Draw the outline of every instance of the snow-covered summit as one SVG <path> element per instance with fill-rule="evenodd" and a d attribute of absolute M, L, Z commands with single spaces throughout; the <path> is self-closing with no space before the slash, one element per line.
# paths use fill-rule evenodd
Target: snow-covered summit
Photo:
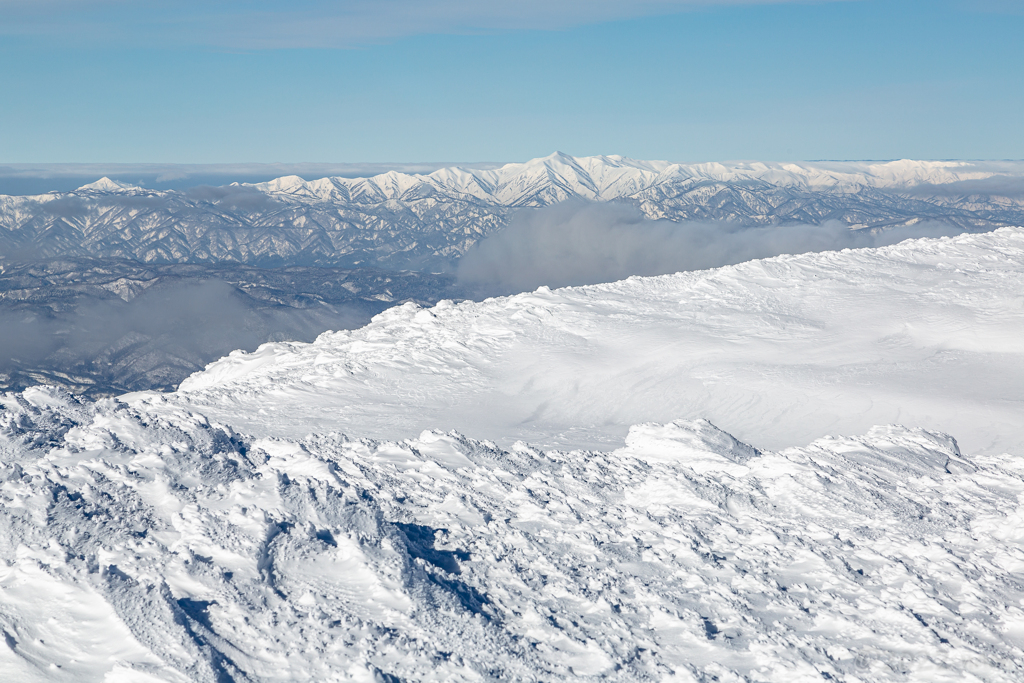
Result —
<path fill-rule="evenodd" d="M 104 176 L 98 180 L 79 187 L 75 192 L 114 192 L 134 191 L 144 189 L 137 186 L 122 182 L 113 180 Z"/>
<path fill-rule="evenodd" d="M 719 269 L 465 303 L 391 308 L 362 330 L 325 334 L 312 344 L 269 344 L 252 354 L 235 353 L 191 378 L 178 392 L 87 402 L 48 387 L 0 396 L 0 677 L 33 683 L 68 681 L 556 681 L 1020 681 L 1024 675 L 1022 587 L 1024 508 L 1024 404 L 1024 227 L 990 233 L 911 241 L 887 248 L 778 257 Z"/>

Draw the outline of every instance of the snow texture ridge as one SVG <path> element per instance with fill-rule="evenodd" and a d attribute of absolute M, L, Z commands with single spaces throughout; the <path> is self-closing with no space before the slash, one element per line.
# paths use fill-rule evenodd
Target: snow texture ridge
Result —
<path fill-rule="evenodd" d="M 519 443 L 508 449 L 433 430 L 401 442 L 377 442 L 324 433 L 299 440 L 246 438 L 166 402 L 154 401 L 144 413 L 108 399 L 89 405 L 54 390 L 36 389 L 4 397 L 0 507 L 0 668 L 21 681 L 553 680 L 908 681 L 1015 681 L 1024 676 L 1024 551 L 1024 467 L 1017 456 L 963 456 L 952 437 L 919 429 L 880 426 L 861 437 L 835 437 L 779 452 L 758 451 L 703 421 L 637 425 L 626 446 L 612 452 L 544 451 Z"/>
<path fill-rule="evenodd" d="M 297 438 L 311 431 L 338 430 L 373 438 L 400 439 L 428 428 L 452 429 L 508 446 L 518 439 L 561 449 L 618 447 L 633 423 L 706 417 L 739 437 L 773 449 L 804 444 L 831 433 L 862 433 L 877 424 L 897 423 L 952 432 L 973 453 L 1024 453 L 1024 406 L 1019 389 L 1024 383 L 1024 228 L 1006 228 L 991 233 L 907 241 L 891 247 L 778 257 L 710 270 L 558 290 L 548 289 L 475 303 L 442 301 L 430 309 L 408 304 L 387 310 L 360 330 L 324 333 L 313 344 L 269 343 L 250 354 L 236 352 L 183 382 L 172 400 L 253 434 Z"/>
<path fill-rule="evenodd" d="M 276 343 L 215 362 L 173 394 L 144 393 L 90 402 L 46 386 L 0 396 L 0 679 L 33 682 L 418 681 L 1018 681 L 1024 679 L 1024 450 L 1020 387 L 1024 385 L 1024 227 L 982 234 L 908 241 L 891 247 L 779 257 L 711 270 L 470 302 L 391 308 L 361 330 L 325 334 L 312 344 Z"/>

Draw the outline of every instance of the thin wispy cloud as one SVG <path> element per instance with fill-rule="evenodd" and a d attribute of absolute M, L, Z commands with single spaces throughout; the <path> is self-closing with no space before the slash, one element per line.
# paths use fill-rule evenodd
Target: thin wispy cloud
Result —
<path fill-rule="evenodd" d="M 717 6 L 784 4 L 807 0 L 636 0 L 628 4 L 613 0 L 521 0 L 517 2 L 480 2 L 476 0 L 436 0 L 430 3 L 413 0 L 307 0 L 285 4 L 260 0 L 255 2 L 176 0 L 160 3 L 119 0 L 0 0 L 0 34 L 45 36 L 54 35 L 77 42 L 101 41 L 106 42 L 175 45 L 204 45 L 243 49 L 306 48 L 351 48 L 413 35 L 485 32 L 528 29 L 551 30 L 601 22 L 671 14 Z M 820 2 L 839 2 L 852 0 L 816 0 Z"/>

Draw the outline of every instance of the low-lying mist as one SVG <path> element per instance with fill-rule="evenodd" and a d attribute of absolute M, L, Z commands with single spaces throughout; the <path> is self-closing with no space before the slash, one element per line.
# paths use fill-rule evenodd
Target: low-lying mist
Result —
<path fill-rule="evenodd" d="M 506 294 L 532 290 L 541 285 L 557 287 L 616 281 L 634 275 L 657 275 L 718 267 L 771 256 L 890 245 L 910 238 L 955 235 L 963 230 L 932 221 L 880 230 L 851 230 L 849 226 L 836 220 L 817 225 L 804 224 L 750 227 L 724 222 L 680 222 L 646 220 L 635 207 L 623 204 L 568 201 L 551 207 L 521 211 L 512 218 L 508 227 L 485 238 L 472 247 L 461 260 L 457 269 L 459 281 L 478 296 Z"/>
<path fill-rule="evenodd" d="M 393 303 L 412 300 L 428 305 L 443 297 L 451 297 L 452 276 L 378 271 L 290 267 L 273 270 L 239 266 L 168 265 L 153 267 L 127 262 L 82 259 L 73 261 L 50 261 L 0 269 L 0 389 L 19 389 L 36 384 L 58 384 L 78 393 L 105 395 L 148 389 L 169 390 L 205 365 L 237 349 L 251 350 L 268 341 L 311 341 L 324 331 L 357 328 Z"/>
<path fill-rule="evenodd" d="M 171 389 L 187 375 L 235 349 L 252 350 L 268 340 L 311 340 L 326 329 L 346 329 L 368 322 L 369 314 L 353 307 L 325 306 L 308 309 L 260 306 L 236 288 L 224 282 L 210 280 L 159 285 L 126 302 L 118 298 L 82 301 L 73 307 L 47 314 L 37 309 L 0 310 L 0 373 L 10 375 L 27 374 L 45 382 L 57 378 L 72 379 L 85 391 L 96 386 L 105 388 L 101 393 L 141 389 Z"/>

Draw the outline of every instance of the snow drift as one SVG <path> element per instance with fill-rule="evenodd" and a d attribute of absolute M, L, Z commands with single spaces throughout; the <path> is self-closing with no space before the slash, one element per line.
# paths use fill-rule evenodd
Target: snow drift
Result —
<path fill-rule="evenodd" d="M 883 248 L 778 257 L 711 270 L 559 290 L 542 289 L 511 297 L 422 308 L 411 304 L 389 309 L 359 330 L 323 334 L 313 344 L 271 343 L 250 354 L 236 352 L 186 380 L 172 400 L 253 434 L 300 437 L 311 431 L 339 430 L 372 438 L 400 439 L 435 427 L 493 440 L 506 447 L 520 439 L 548 447 L 615 449 L 634 423 L 706 417 L 741 438 L 772 449 L 799 445 L 832 433 L 863 433 L 876 424 L 897 423 L 952 432 L 971 453 L 1024 453 L 1024 406 L 1020 392 L 1024 379 L 1024 228 L 1007 229 L 985 234 L 914 240 Z"/>
<path fill-rule="evenodd" d="M 4 676 L 23 681 L 549 680 L 1012 681 L 1024 676 L 1024 611 L 1020 606 L 1024 472 L 1019 457 L 964 457 L 951 437 L 897 426 L 877 428 L 862 437 L 832 438 L 775 453 L 758 451 L 703 421 L 637 425 L 614 452 L 542 451 L 519 442 L 508 451 L 452 433 L 428 432 L 402 442 L 378 442 L 325 433 L 298 440 L 248 438 L 160 400 L 141 413 L 109 399 L 86 405 L 65 394 L 37 389 L 5 398 L 0 477 L 0 623 L 7 645 L 0 648 Z"/>

